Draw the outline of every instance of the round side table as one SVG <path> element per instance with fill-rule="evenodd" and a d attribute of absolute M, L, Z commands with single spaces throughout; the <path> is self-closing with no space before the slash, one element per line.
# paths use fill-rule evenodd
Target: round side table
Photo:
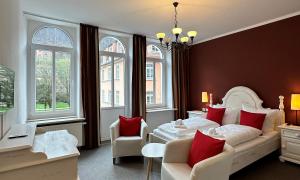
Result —
<path fill-rule="evenodd" d="M 157 143 L 148 143 L 150 144 L 146 144 L 142 149 L 142 153 L 144 157 L 148 158 L 147 173 L 147 180 L 149 180 L 150 173 L 152 169 L 153 158 L 160 158 L 164 156 L 165 148 L 165 144 Z"/>

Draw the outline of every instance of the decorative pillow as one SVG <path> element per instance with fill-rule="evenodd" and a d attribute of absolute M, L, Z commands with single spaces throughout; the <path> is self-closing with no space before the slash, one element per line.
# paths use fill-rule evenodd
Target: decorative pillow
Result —
<path fill-rule="evenodd" d="M 202 133 L 198 130 L 197 131 L 193 140 L 189 154 L 188 160 L 188 164 L 191 168 L 192 167 L 197 163 L 201 161 L 216 155 L 222 152 L 224 147 L 225 141 L 226 140 L 221 140 L 213 138 Z"/>
<path fill-rule="evenodd" d="M 260 130 L 262 130 L 262 128 L 266 115 L 267 114 L 257 113 L 253 113 L 241 110 L 240 115 L 240 125 L 244 125 L 256 128 Z"/>
<path fill-rule="evenodd" d="M 238 118 L 240 111 L 240 109 L 234 108 L 226 108 L 222 122 L 222 125 L 231 124 L 236 124 L 238 122 Z"/>
<path fill-rule="evenodd" d="M 216 122 L 221 125 L 222 125 L 222 121 L 226 108 L 218 108 L 208 107 L 207 117 L 206 118 L 212 121 Z"/>
<path fill-rule="evenodd" d="M 243 104 L 242 106 L 242 110 L 253 113 L 261 113 L 266 114 L 266 116 L 263 125 L 262 129 L 263 133 L 267 133 L 268 132 L 274 131 L 274 126 L 275 122 L 280 120 L 281 116 L 280 115 L 280 111 L 276 109 L 257 109 L 253 107 L 248 106 Z"/>
<path fill-rule="evenodd" d="M 140 134 L 141 123 L 142 117 L 138 117 L 128 118 L 123 116 L 119 116 L 120 126 L 119 125 L 119 130 L 120 136 L 139 136 Z"/>

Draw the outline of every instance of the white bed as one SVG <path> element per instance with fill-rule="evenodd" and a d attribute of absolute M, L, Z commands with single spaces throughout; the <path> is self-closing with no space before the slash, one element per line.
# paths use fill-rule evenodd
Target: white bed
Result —
<path fill-rule="evenodd" d="M 280 135 L 277 127 L 285 122 L 284 109 L 283 102 L 283 98 L 281 95 L 279 98 L 280 103 L 278 110 L 275 110 L 278 116 L 272 120 L 271 128 L 267 131 L 265 131 L 260 135 L 251 140 L 242 143 L 234 144 L 235 153 L 232 167 L 231 174 L 241 169 L 257 160 L 274 151 L 280 148 Z M 226 107 L 228 109 L 242 109 L 242 106 L 248 106 L 254 109 L 259 110 L 269 110 L 262 107 L 262 101 L 257 95 L 254 91 L 246 87 L 239 86 L 233 88 L 228 91 L 222 100 L 223 102 L 220 106 Z M 150 134 L 150 142 L 160 142 L 164 143 L 175 139 L 184 138 L 186 137 L 179 137 L 173 136 L 158 129 L 155 129 L 153 133 Z M 205 129 L 201 129 L 206 132 L 209 128 Z M 191 134 L 189 137 L 194 135 Z"/>

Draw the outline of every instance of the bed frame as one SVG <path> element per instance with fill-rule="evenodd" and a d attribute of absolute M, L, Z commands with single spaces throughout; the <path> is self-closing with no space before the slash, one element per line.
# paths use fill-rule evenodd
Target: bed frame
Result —
<path fill-rule="evenodd" d="M 231 173 L 232 174 L 254 162 L 263 157 L 280 148 L 280 138 L 278 126 L 285 123 L 284 100 L 284 96 L 279 96 L 279 108 L 280 118 L 274 121 L 273 126 L 274 130 L 278 132 L 277 136 L 271 140 L 262 143 L 251 147 L 247 149 L 241 150 L 237 147 L 235 148 L 237 152 L 234 157 Z M 247 87 L 242 86 L 238 86 L 229 90 L 226 94 L 222 100 L 222 104 L 221 105 L 227 108 L 238 108 L 242 109 L 243 104 L 259 109 L 263 109 L 262 104 L 263 102 L 254 91 Z M 168 141 L 150 132 L 149 139 L 150 142 L 167 143 Z M 243 145 L 247 145 L 248 141 Z"/>

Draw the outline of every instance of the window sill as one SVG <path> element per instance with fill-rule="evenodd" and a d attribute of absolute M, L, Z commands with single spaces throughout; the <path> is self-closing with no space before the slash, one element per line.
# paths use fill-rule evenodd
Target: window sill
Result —
<path fill-rule="evenodd" d="M 178 109 L 174 108 L 150 108 L 152 109 L 147 109 L 146 112 L 149 113 L 160 112 L 171 111 L 175 111 Z"/>
<path fill-rule="evenodd" d="M 32 122 L 37 123 L 38 128 L 39 127 L 53 125 L 67 124 L 76 123 L 81 123 L 85 124 L 85 118 L 77 117 L 58 117 L 60 118 L 56 118 L 40 119 L 28 120 L 28 122 Z"/>

